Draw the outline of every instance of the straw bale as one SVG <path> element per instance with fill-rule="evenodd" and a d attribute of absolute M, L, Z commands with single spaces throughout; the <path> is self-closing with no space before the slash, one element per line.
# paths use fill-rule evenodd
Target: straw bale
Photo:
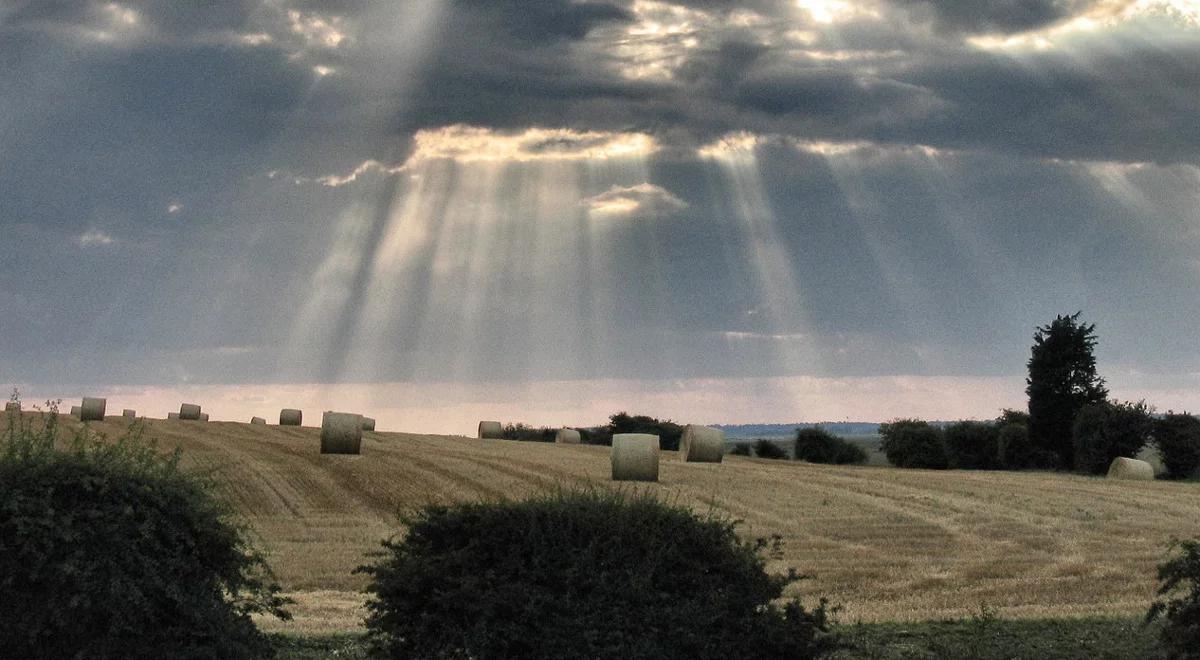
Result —
<path fill-rule="evenodd" d="M 300 426 L 302 422 L 302 411 L 298 409 L 282 409 L 279 418 L 279 426 Z"/>
<path fill-rule="evenodd" d="M 201 420 L 201 406 L 197 404 L 193 404 L 183 403 L 180 407 L 178 418 L 181 420 Z"/>
<path fill-rule="evenodd" d="M 83 397 L 80 409 L 80 417 L 81 421 L 103 421 L 106 409 L 106 399 L 94 397 Z"/>
<path fill-rule="evenodd" d="M 1154 471 L 1152 466 L 1148 462 L 1140 460 L 1123 457 L 1117 457 L 1112 461 L 1106 478 L 1113 479 L 1136 480 L 1154 480 Z"/>
<path fill-rule="evenodd" d="M 581 435 L 578 430 L 567 428 L 561 428 L 556 433 L 555 442 L 561 444 L 581 444 Z"/>
<path fill-rule="evenodd" d="M 612 480 L 617 481 L 658 481 L 660 444 L 659 436 L 651 434 L 615 434 L 613 438 L 611 454 Z"/>
<path fill-rule="evenodd" d="M 328 411 L 323 414 L 322 423 L 320 453 L 325 454 L 359 454 L 361 447 L 363 419 L 361 414 L 344 413 Z"/>
<path fill-rule="evenodd" d="M 686 462 L 703 462 L 720 463 L 725 453 L 725 433 L 719 429 L 691 424 L 687 424 L 684 429 L 679 446 L 680 458 Z"/>
<path fill-rule="evenodd" d="M 480 421 L 478 428 L 478 437 L 482 439 L 498 439 L 502 438 L 503 431 L 503 427 L 501 423 L 497 421 Z"/>

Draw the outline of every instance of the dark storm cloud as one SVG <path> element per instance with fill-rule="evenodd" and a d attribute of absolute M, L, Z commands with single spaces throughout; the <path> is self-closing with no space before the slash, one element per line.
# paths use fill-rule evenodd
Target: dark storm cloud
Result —
<path fill-rule="evenodd" d="M 1072 16 L 1094 4 L 1096 0 L 897 0 L 897 4 L 910 9 L 917 18 L 931 18 L 940 29 L 953 32 L 984 33 L 1015 33 L 1041 28 Z"/>
<path fill-rule="evenodd" d="M 481 338 L 461 376 L 486 379 L 500 372 L 532 377 L 761 375 L 787 372 L 774 356 L 777 345 L 804 344 L 827 358 L 810 369 L 828 375 L 899 373 L 996 374 L 1020 368 L 1033 325 L 1081 307 L 1106 330 L 1106 347 L 1149 371 L 1200 370 L 1188 342 L 1198 317 L 1193 169 L 1150 167 L 1129 176 L 1146 198 L 1118 199 L 1076 160 L 1200 164 L 1200 39 L 1195 28 L 1162 21 L 1159 34 L 1115 27 L 1073 37 L 1069 48 L 986 52 L 966 40 L 977 35 L 1012 35 L 1064 23 L 1090 3 L 897 1 L 824 27 L 788 0 L 689 0 L 687 35 L 627 33 L 645 8 L 630 1 L 460 0 L 441 2 L 255 1 L 207 3 L 204 10 L 165 0 L 112 6 L 136 11 L 136 25 L 123 29 L 108 2 L 0 2 L 0 319 L 0 370 L 12 380 L 164 382 L 271 378 L 284 356 L 281 347 L 332 256 L 347 214 L 368 218 L 363 240 L 379 239 L 389 215 L 417 185 L 401 169 L 416 131 L 463 123 L 513 133 L 532 127 L 651 132 L 664 146 L 637 179 L 587 182 L 569 222 L 586 223 L 588 208 L 618 208 L 598 226 L 612 242 L 617 345 L 577 351 L 579 336 L 512 315 L 540 301 L 522 272 L 497 272 L 476 323 L 498 330 Z M 782 329 L 764 321 L 752 266 L 755 251 L 724 173 L 693 149 L 735 130 L 780 137 L 757 150 L 757 169 L 780 248 L 801 291 L 806 318 L 785 318 Z M 415 254 L 414 303 L 396 323 L 394 355 L 358 377 L 400 379 L 464 359 L 461 343 L 420 343 L 421 314 L 434 317 L 445 336 L 467 337 L 460 309 L 430 302 L 437 252 Z M 585 276 L 600 262 L 599 248 L 581 237 L 563 308 L 600 299 L 605 285 Z M 515 264 L 538 264 L 538 234 L 526 227 L 501 246 Z M 523 213 L 518 185 L 538 172 L 510 167 L 500 178 L 505 214 Z M 557 137 L 522 147 L 527 155 L 557 155 L 602 139 Z M 871 142 L 851 154 L 832 157 L 794 147 L 804 141 Z M 329 378 L 337 369 L 300 361 L 285 365 L 295 379 Z M 435 23 L 407 34 L 412 7 L 437 7 Z M 365 260 L 352 269 L 350 299 L 362 302 Z M 659 60 L 670 75 L 631 77 L 633 66 Z"/>

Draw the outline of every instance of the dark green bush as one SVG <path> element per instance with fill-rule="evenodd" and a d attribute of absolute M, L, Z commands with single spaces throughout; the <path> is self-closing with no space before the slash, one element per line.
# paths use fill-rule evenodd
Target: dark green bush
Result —
<path fill-rule="evenodd" d="M 1076 471 L 1094 474 L 1104 474 L 1116 457 L 1135 458 L 1150 439 L 1154 426 L 1151 410 L 1144 402 L 1106 403 L 1090 404 L 1083 407 L 1077 416 L 1072 430 L 1075 449 L 1074 464 Z"/>
<path fill-rule="evenodd" d="M 909 468 L 947 469 L 948 462 L 941 431 L 924 421 L 913 419 L 901 419 L 879 425 L 879 431 L 882 438 L 881 447 L 890 463 L 898 467 Z"/>
<path fill-rule="evenodd" d="M 752 456 L 752 449 L 750 443 L 735 443 L 728 453 L 732 455 L 745 456 Z"/>
<path fill-rule="evenodd" d="M 610 416 L 610 422 L 605 429 L 608 439 L 607 444 L 611 445 L 611 436 L 615 434 L 636 433 L 659 435 L 661 449 L 667 451 L 674 451 L 678 449 L 684 427 L 669 420 L 663 420 L 643 415 L 630 415 L 624 412 L 620 412 Z"/>
<path fill-rule="evenodd" d="M 406 519 L 407 536 L 386 541 L 377 563 L 358 569 L 370 576 L 367 628 L 376 651 L 393 658 L 618 658 L 622 660 L 692 658 L 812 658 L 831 647 L 825 601 L 810 612 L 794 601 L 776 604 L 784 587 L 798 575 L 774 576 L 765 573 L 763 552 L 768 541 L 739 542 L 731 521 L 661 503 L 650 496 L 581 492 L 541 496 L 527 501 L 428 506 Z"/>
<path fill-rule="evenodd" d="M 942 432 L 948 466 L 953 469 L 977 469 L 984 470 L 999 469 L 1001 465 L 999 454 L 999 430 L 992 422 L 960 421 L 945 428 Z"/>
<path fill-rule="evenodd" d="M 1161 637 L 1168 656 L 1173 660 L 1200 660 L 1200 540 L 1185 540 L 1172 543 L 1172 549 L 1178 548 L 1178 554 L 1159 566 L 1157 575 L 1160 585 L 1157 593 L 1160 598 L 1152 604 L 1147 614 L 1146 621 L 1150 622 L 1161 616 L 1164 620 Z"/>
<path fill-rule="evenodd" d="M 1200 419 L 1187 413 L 1179 414 L 1168 412 L 1163 418 L 1155 422 L 1153 434 L 1155 443 L 1159 448 L 1168 478 L 1179 479 L 1195 477 L 1200 469 Z"/>
<path fill-rule="evenodd" d="M 1033 456 L 1035 449 L 1029 437 L 1027 425 L 1010 422 L 999 427 L 997 431 L 997 457 L 1003 469 L 1019 469 L 1037 467 L 1034 463 Z"/>
<path fill-rule="evenodd" d="M 178 469 L 178 454 L 164 458 L 142 439 L 136 423 L 125 436 L 109 444 L 85 429 L 68 442 L 61 439 L 54 409 L 38 421 L 9 414 L 0 443 L 0 621 L 0 654 L 20 658 L 248 658 L 270 655 L 270 648 L 248 615 L 264 611 L 288 618 L 262 557 L 250 548 L 243 530 L 231 523 L 230 510 L 211 495 L 211 482 Z"/>
<path fill-rule="evenodd" d="M 831 464 L 858 464 L 865 463 L 868 455 L 864 449 L 819 427 L 797 429 L 794 452 L 794 458 L 814 463 Z"/>
<path fill-rule="evenodd" d="M 753 442 L 752 446 L 755 456 L 762 458 L 773 459 L 784 459 L 788 458 L 787 452 L 775 441 L 764 439 L 758 439 Z"/>
<path fill-rule="evenodd" d="M 503 427 L 501 437 L 508 440 L 543 442 L 554 442 L 557 433 L 557 429 L 544 427 L 534 427 L 521 423 L 510 423 Z"/>

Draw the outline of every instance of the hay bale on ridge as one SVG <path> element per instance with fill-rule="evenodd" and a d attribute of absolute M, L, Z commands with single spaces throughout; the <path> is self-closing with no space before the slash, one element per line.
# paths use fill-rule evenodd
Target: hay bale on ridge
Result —
<path fill-rule="evenodd" d="M 359 454 L 361 449 L 363 419 L 361 414 L 343 413 L 327 411 L 323 414 L 322 423 L 320 453 L 325 454 Z"/>
<path fill-rule="evenodd" d="M 122 416 L 126 418 L 137 418 L 136 411 L 132 409 L 123 409 Z"/>
<path fill-rule="evenodd" d="M 21 403 L 18 401 L 8 401 L 5 405 L 5 410 L 6 412 L 10 411 L 19 412 L 21 411 Z"/>
<path fill-rule="evenodd" d="M 373 418 L 364 416 L 362 419 L 362 431 L 369 431 L 373 432 L 375 430 L 376 420 Z"/>
<path fill-rule="evenodd" d="M 725 433 L 719 429 L 691 424 L 684 427 L 679 446 L 680 458 L 685 462 L 700 462 L 721 463 L 725 452 Z"/>
<path fill-rule="evenodd" d="M 261 417 L 255 416 L 251 419 L 250 423 L 254 425 L 266 425 L 267 421 Z"/>
<path fill-rule="evenodd" d="M 209 420 L 209 414 L 207 413 L 201 413 L 199 419 L 199 421 L 204 422 L 208 422 Z"/>
<path fill-rule="evenodd" d="M 301 426 L 302 420 L 302 411 L 298 409 L 282 409 L 279 418 L 279 426 Z"/>
<path fill-rule="evenodd" d="M 1117 457 L 1112 462 L 1106 477 L 1112 479 L 1135 480 L 1154 480 L 1154 469 L 1148 462 L 1140 460 L 1123 457 Z"/>
<path fill-rule="evenodd" d="M 201 419 L 201 405 L 185 403 L 180 405 L 178 419 L 185 420 L 197 421 Z"/>
<path fill-rule="evenodd" d="M 613 436 L 611 454 L 612 481 L 658 481 L 660 449 L 660 442 L 658 434 L 617 434 Z"/>
<path fill-rule="evenodd" d="M 179 420 L 180 418 L 179 413 L 177 412 L 169 412 L 167 418 L 169 420 Z"/>
<path fill-rule="evenodd" d="M 70 415 L 77 418 L 81 415 L 81 406 L 72 406 L 70 410 Z"/>
<path fill-rule="evenodd" d="M 501 423 L 497 421 L 480 421 L 478 428 L 478 438 L 483 439 L 501 439 L 503 436 L 503 427 Z"/>
<path fill-rule="evenodd" d="M 567 428 L 561 428 L 556 432 L 555 439 L 555 443 L 560 444 L 581 444 L 581 435 L 578 430 Z"/>
<path fill-rule="evenodd" d="M 106 406 L 106 399 L 95 397 L 83 397 L 80 409 L 80 421 L 103 421 L 105 416 Z"/>

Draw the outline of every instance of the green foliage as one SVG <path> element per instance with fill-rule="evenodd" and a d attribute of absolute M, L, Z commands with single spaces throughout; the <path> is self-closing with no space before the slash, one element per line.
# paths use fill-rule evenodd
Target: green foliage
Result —
<path fill-rule="evenodd" d="M 642 415 L 630 415 L 624 412 L 620 412 L 610 416 L 610 422 L 605 429 L 608 435 L 608 444 L 611 445 L 611 436 L 616 434 L 635 433 L 642 433 L 658 435 L 660 439 L 660 449 L 668 451 L 674 451 L 678 450 L 684 427 L 669 420 L 660 420 L 653 417 Z"/>
<path fill-rule="evenodd" d="M 861 464 L 867 461 L 867 452 L 857 445 L 847 441 L 818 426 L 798 429 L 795 442 L 794 459 L 803 460 L 813 463 L 832 464 Z"/>
<path fill-rule="evenodd" d="M 1105 474 L 1114 458 L 1121 457 L 1135 458 L 1150 439 L 1154 426 L 1151 409 L 1143 402 L 1105 403 L 1086 405 L 1079 411 L 1072 430 L 1075 451 L 1074 464 L 1076 470 L 1093 474 Z"/>
<path fill-rule="evenodd" d="M 1108 393 L 1103 380 L 1097 375 L 1094 351 L 1097 341 L 1094 331 L 1095 326 L 1078 322 L 1080 313 L 1068 316 L 1058 316 L 1052 323 L 1037 328 L 1029 361 L 1026 393 L 1029 397 L 1029 435 L 1034 446 L 1057 455 L 1059 464 L 1066 468 L 1072 468 L 1076 452 L 1072 443 L 1072 429 L 1076 416 L 1085 405 L 1106 402 Z"/>
<path fill-rule="evenodd" d="M 774 441 L 766 439 L 759 439 L 752 442 L 752 448 L 756 457 L 770 459 L 784 459 L 788 458 L 787 452 Z"/>
<path fill-rule="evenodd" d="M 503 427 L 501 438 L 509 440 L 543 442 L 554 442 L 557 433 L 557 429 L 545 427 L 534 427 L 521 423 L 510 423 Z"/>
<path fill-rule="evenodd" d="M 996 420 L 996 425 L 999 427 L 1010 425 L 1015 425 L 1028 426 L 1029 422 L 1029 416 L 1028 411 L 1006 408 L 1001 410 L 1000 414 Z"/>
<path fill-rule="evenodd" d="M 1163 418 L 1155 422 L 1153 434 L 1155 443 L 1159 448 L 1168 478 L 1181 479 L 1198 476 L 1200 469 L 1200 419 L 1187 413 L 1179 414 L 1168 412 Z"/>
<path fill-rule="evenodd" d="M 997 431 L 997 458 L 1004 469 L 1014 470 L 1031 468 L 1044 469 L 1056 469 L 1058 459 L 1057 454 L 1033 446 L 1029 438 L 1028 425 L 1020 423 L 1009 423 L 999 427 Z"/>
<path fill-rule="evenodd" d="M 728 453 L 731 455 L 746 456 L 752 456 L 752 449 L 750 443 L 735 443 Z"/>
<path fill-rule="evenodd" d="M 60 439 L 56 405 L 38 418 L 9 415 L 0 443 L 0 596 L 0 649 L 11 658 L 244 658 L 268 656 L 271 649 L 249 618 L 251 613 L 264 612 L 288 618 L 263 558 L 249 547 L 245 531 L 230 522 L 230 510 L 211 495 L 211 481 L 179 470 L 179 453 L 165 457 L 143 438 L 139 422 L 113 443 L 83 428 L 74 438 Z"/>
<path fill-rule="evenodd" d="M 998 469 L 1002 466 L 999 455 L 999 430 L 994 423 L 971 421 L 960 421 L 945 428 L 942 432 L 948 466 L 954 469 L 981 469 L 985 470 Z"/>
<path fill-rule="evenodd" d="M 889 462 L 898 467 L 908 468 L 947 469 L 948 462 L 941 431 L 924 421 L 913 419 L 899 419 L 880 425 L 881 447 Z"/>
<path fill-rule="evenodd" d="M 766 573 L 764 551 L 778 546 L 767 541 L 743 542 L 736 537 L 734 523 L 711 514 L 699 517 L 686 509 L 661 503 L 651 496 L 604 492 L 546 494 L 526 501 L 427 506 L 404 520 L 407 536 L 386 541 L 376 564 L 357 569 L 370 576 L 367 628 L 378 652 L 392 658 L 667 658 L 812 658 L 830 648 L 828 610 L 824 601 L 811 612 L 793 600 L 778 604 L 784 586 L 800 577 L 793 572 L 778 577 Z"/>
<path fill-rule="evenodd" d="M 1174 541 L 1172 550 L 1178 549 L 1178 553 L 1159 566 L 1157 575 L 1160 583 L 1157 593 L 1159 599 L 1152 603 L 1146 617 L 1147 623 L 1160 617 L 1164 619 L 1161 637 L 1168 656 L 1173 660 L 1200 660 L 1200 540 Z"/>

